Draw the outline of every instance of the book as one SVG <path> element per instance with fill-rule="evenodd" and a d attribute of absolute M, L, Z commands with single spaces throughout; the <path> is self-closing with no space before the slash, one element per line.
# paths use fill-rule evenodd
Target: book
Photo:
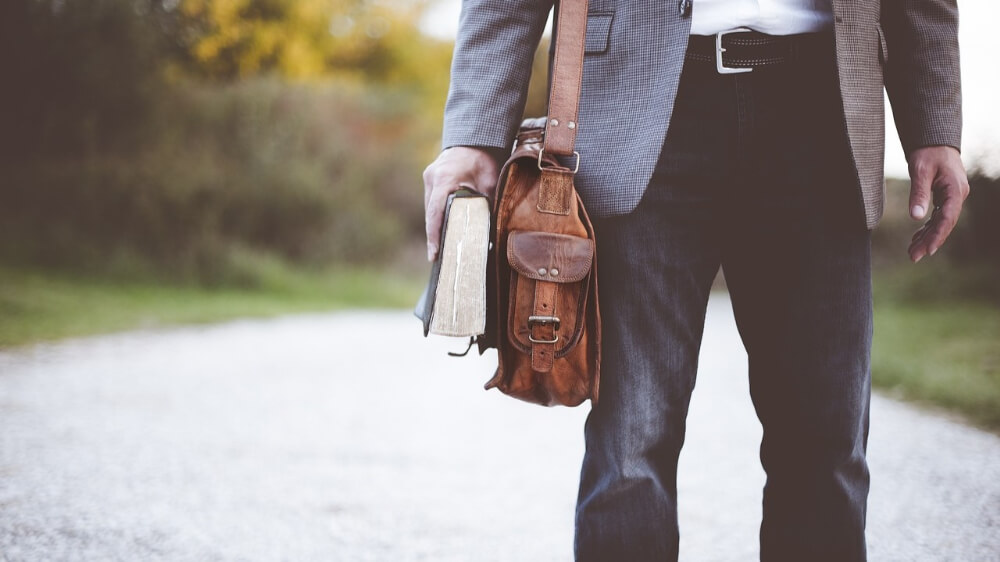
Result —
<path fill-rule="evenodd" d="M 425 337 L 429 333 L 446 336 L 463 337 L 477 336 L 484 333 L 486 320 L 486 271 L 489 248 L 490 218 L 489 200 L 482 194 L 468 190 L 460 190 L 449 195 L 445 209 L 438 254 L 433 263 L 428 284 L 414 311 L 415 315 L 423 321 Z"/>

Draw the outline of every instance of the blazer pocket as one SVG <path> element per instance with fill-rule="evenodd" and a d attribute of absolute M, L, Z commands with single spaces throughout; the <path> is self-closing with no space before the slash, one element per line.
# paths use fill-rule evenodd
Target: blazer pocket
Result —
<path fill-rule="evenodd" d="M 888 60 L 888 48 L 887 43 L 883 29 L 880 23 L 877 23 L 876 26 L 877 31 L 879 40 L 879 59 L 883 66 Z"/>
<path fill-rule="evenodd" d="M 610 32 L 614 14 L 612 13 L 594 13 L 588 15 L 585 43 L 585 54 L 595 54 L 607 52 L 609 46 Z"/>

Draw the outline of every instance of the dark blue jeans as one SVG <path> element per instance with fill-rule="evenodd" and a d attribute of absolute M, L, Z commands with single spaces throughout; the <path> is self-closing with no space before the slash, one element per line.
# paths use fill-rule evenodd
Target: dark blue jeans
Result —
<path fill-rule="evenodd" d="M 723 268 L 739 330 L 748 353 L 751 396 L 764 431 L 759 455 L 767 476 L 760 533 L 761 560 L 846 562 L 865 559 L 865 518 L 869 476 L 865 457 L 870 401 L 871 292 L 869 239 L 848 147 L 831 38 L 829 51 L 804 61 L 737 75 L 718 75 L 711 63 L 686 63 L 672 121 L 654 176 L 638 208 L 629 215 L 595 221 L 603 330 L 603 358 L 600 400 L 586 421 L 586 447 L 577 506 L 575 550 L 577 561 L 675 560 L 678 552 L 676 470 L 697 364 L 709 291 L 719 267 Z"/>

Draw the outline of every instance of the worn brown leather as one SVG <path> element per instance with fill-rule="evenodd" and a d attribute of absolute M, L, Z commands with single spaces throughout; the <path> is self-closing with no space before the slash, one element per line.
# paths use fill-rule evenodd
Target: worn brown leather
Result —
<path fill-rule="evenodd" d="M 573 155 L 577 129 L 578 103 L 582 79 L 588 4 L 587 0 L 559 0 L 556 21 L 556 42 L 552 65 L 551 80 L 545 137 L 545 151 L 556 155 L 567 156 Z"/>
<path fill-rule="evenodd" d="M 596 404 L 599 394 L 601 327 L 598 302 L 595 241 L 593 227 L 573 184 L 579 156 L 574 153 L 586 31 L 587 0 L 560 0 L 556 19 L 557 30 L 547 117 L 525 120 L 520 129 L 511 155 L 501 170 L 493 211 L 492 249 L 487 268 L 487 329 L 479 339 L 480 352 L 491 346 L 498 349 L 498 371 L 485 385 L 523 400 L 549 406 L 556 405 L 576 406 L 589 398 Z M 557 155 L 573 161 L 573 170 L 563 166 Z"/>
<path fill-rule="evenodd" d="M 495 387 L 516 398 L 544 405 L 577 405 L 589 398 L 596 404 L 599 395 L 600 351 L 600 319 L 598 305 L 595 245 L 593 227 L 573 185 L 573 174 L 546 151 L 538 164 L 544 136 L 544 119 L 525 120 L 519 133 L 513 153 L 502 169 L 494 206 L 494 219 L 491 282 L 494 287 L 488 307 L 488 330 L 498 351 L 498 369 L 486 385 L 487 389 Z"/>

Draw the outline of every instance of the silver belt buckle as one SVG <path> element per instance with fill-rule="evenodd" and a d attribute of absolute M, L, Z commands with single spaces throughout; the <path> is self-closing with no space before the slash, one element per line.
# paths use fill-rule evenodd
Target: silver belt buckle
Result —
<path fill-rule="evenodd" d="M 743 27 L 730 30 L 720 32 L 716 34 L 716 42 L 715 57 L 717 70 L 719 74 L 732 74 L 752 72 L 753 67 L 740 68 L 728 67 L 724 65 L 723 58 L 723 53 L 727 51 L 722 45 L 723 37 L 730 34 L 748 32 L 753 30 Z"/>

